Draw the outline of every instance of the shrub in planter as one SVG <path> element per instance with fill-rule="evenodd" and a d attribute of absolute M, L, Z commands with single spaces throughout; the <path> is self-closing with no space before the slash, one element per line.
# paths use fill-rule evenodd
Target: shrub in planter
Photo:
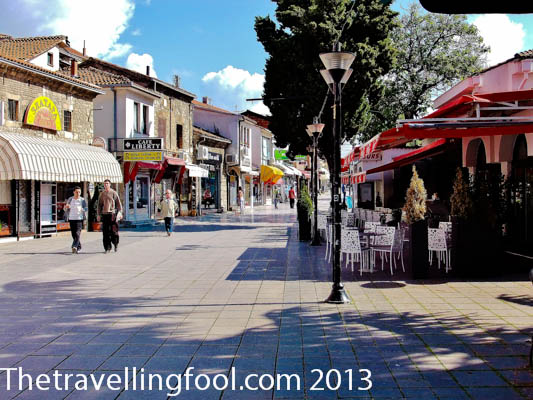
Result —
<path fill-rule="evenodd" d="M 313 203 L 306 186 L 301 189 L 297 205 L 297 209 L 299 225 L 299 241 L 306 241 L 311 240 L 311 217 L 314 210 Z"/>
<path fill-rule="evenodd" d="M 411 265 L 413 279 L 421 279 L 427 277 L 428 263 L 428 247 L 427 224 L 425 219 L 427 194 L 423 180 L 419 177 L 415 166 L 413 166 L 413 175 L 408 189 L 406 195 L 406 202 L 403 208 L 406 222 L 410 225 L 409 258 Z"/>

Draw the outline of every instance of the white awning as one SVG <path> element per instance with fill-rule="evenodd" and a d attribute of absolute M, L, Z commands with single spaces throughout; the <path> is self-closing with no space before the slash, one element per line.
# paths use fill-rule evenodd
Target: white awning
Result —
<path fill-rule="evenodd" d="M 301 171 L 294 167 L 289 165 L 286 166 L 295 173 L 294 174 L 294 175 L 299 176 L 303 176 L 303 173 Z"/>
<path fill-rule="evenodd" d="M 196 165 L 186 163 L 186 168 L 189 172 L 189 177 L 194 177 L 207 178 L 209 174 L 207 170 Z"/>
<path fill-rule="evenodd" d="M 27 180 L 69 182 L 102 182 L 107 179 L 114 183 L 119 183 L 123 181 L 121 166 L 111 153 L 102 148 L 83 144 L 39 137 L 16 133 L 0 133 L 0 180 Z"/>
<path fill-rule="evenodd" d="M 294 176 L 295 174 L 295 172 L 284 164 L 280 163 L 278 164 L 274 164 L 274 166 L 280 169 L 284 172 L 285 175 L 290 175 Z"/>

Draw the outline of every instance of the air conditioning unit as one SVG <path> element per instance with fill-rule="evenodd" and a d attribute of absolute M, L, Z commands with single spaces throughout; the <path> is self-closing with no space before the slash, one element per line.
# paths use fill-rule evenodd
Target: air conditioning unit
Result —
<path fill-rule="evenodd" d="M 237 158 L 236 155 L 232 154 L 227 154 L 226 157 L 226 164 L 230 165 L 234 165 L 238 164 Z"/>
<path fill-rule="evenodd" d="M 209 159 L 209 155 L 208 148 L 205 146 L 200 145 L 199 147 L 198 145 L 198 150 L 197 159 L 200 160 L 207 160 Z"/>

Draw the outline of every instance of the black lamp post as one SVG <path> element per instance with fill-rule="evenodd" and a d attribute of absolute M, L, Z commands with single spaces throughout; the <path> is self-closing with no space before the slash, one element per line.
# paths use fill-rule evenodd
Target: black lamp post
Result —
<path fill-rule="evenodd" d="M 314 215 L 313 238 L 311 245 L 313 246 L 317 246 L 321 244 L 320 239 L 318 232 L 318 178 L 317 173 L 318 169 L 317 156 L 317 150 L 318 140 L 321 135 L 324 125 L 318 122 L 318 118 L 316 116 L 312 124 L 307 126 L 307 132 L 313 140 L 313 167 L 312 171 L 313 191 Z"/>
<path fill-rule="evenodd" d="M 350 67 L 356 57 L 353 53 L 341 51 L 340 43 L 339 42 L 332 52 L 320 54 L 320 58 L 326 69 L 320 71 L 321 75 L 329 86 L 334 96 L 333 117 L 333 146 L 334 150 L 333 159 L 333 178 L 332 183 L 333 201 L 332 214 L 334 227 L 333 232 L 333 283 L 332 290 L 325 302 L 332 303 L 349 303 L 350 300 L 344 289 L 341 279 L 340 250 L 341 244 L 341 187 L 340 178 L 341 156 L 340 148 L 341 146 L 341 114 L 340 110 L 342 89 L 351 75 L 352 71 Z"/>

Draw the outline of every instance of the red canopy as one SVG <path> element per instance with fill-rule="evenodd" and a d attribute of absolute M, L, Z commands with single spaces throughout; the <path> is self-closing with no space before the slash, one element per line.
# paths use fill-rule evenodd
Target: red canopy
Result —
<path fill-rule="evenodd" d="M 161 163 L 141 162 L 124 162 L 124 184 L 126 184 L 130 181 L 134 181 L 139 169 L 143 168 L 144 169 L 150 169 L 162 171 L 163 167 Z"/>
<path fill-rule="evenodd" d="M 154 183 L 159 183 L 165 176 L 169 176 L 173 173 L 178 173 L 178 184 L 180 184 L 184 173 L 186 164 L 184 160 L 178 158 L 165 156 L 165 158 L 162 164 L 162 168 L 159 172 L 154 179 Z"/>

